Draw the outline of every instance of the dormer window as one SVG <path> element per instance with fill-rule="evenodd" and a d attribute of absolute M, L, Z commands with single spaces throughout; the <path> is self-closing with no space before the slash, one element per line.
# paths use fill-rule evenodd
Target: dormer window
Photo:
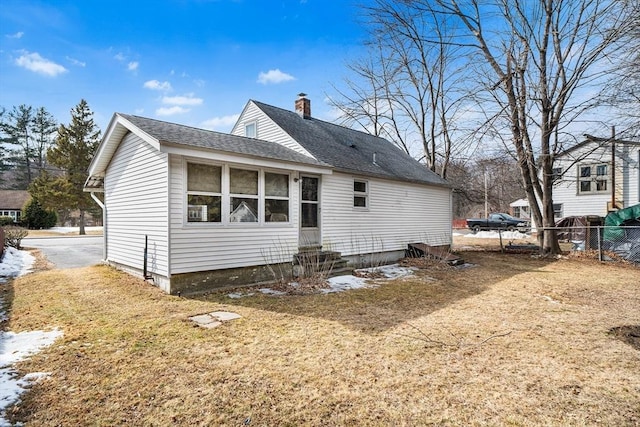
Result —
<path fill-rule="evenodd" d="M 254 138 L 256 138 L 257 133 L 256 130 L 256 122 L 253 122 L 245 124 L 245 137 Z"/>

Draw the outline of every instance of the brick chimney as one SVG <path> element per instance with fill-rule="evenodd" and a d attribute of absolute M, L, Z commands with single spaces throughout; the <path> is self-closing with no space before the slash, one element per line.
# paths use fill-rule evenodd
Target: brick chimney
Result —
<path fill-rule="evenodd" d="M 299 93 L 298 98 L 295 102 L 295 110 L 302 118 L 307 119 L 311 118 L 311 109 L 310 100 L 307 98 L 305 93 Z"/>

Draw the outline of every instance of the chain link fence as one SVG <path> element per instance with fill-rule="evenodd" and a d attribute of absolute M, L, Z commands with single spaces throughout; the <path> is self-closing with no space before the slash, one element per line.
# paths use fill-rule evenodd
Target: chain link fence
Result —
<path fill-rule="evenodd" d="M 621 261 L 626 260 L 640 265 L 640 226 L 604 226 L 600 225 L 594 226 L 587 225 L 583 226 L 545 228 L 545 230 L 556 230 L 560 244 L 566 247 L 570 245 L 569 250 L 573 253 L 582 253 L 587 256 L 592 256 L 602 261 Z"/>

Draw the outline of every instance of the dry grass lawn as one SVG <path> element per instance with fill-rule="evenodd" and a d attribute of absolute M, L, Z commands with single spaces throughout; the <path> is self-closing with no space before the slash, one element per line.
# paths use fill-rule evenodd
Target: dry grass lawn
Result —
<path fill-rule="evenodd" d="M 575 426 L 591 425 L 640 426 L 640 350 L 634 337 L 640 326 L 640 269 L 626 265 L 602 264 L 588 260 L 542 260 L 523 255 L 471 252 L 462 255 L 478 267 L 459 270 L 433 266 L 410 278 L 382 283 L 379 287 L 336 294 L 276 297 L 261 295 L 232 300 L 223 292 L 191 299 L 168 296 L 146 283 L 106 267 L 43 271 L 14 280 L 10 293 L 11 319 L 5 327 L 15 332 L 60 327 L 65 335 L 46 350 L 17 366 L 23 372 L 46 371 L 52 376 L 36 385 L 11 412 L 13 421 L 39 426 L 104 425 L 162 426 L 212 425 L 299 426 L 389 425 L 398 426 L 442 425 Z M 187 317 L 219 310 L 234 311 L 243 317 L 214 329 L 196 328 Z"/>

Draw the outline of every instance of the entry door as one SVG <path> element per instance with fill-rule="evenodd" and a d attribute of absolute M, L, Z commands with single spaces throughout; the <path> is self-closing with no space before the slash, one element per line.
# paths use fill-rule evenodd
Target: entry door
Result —
<path fill-rule="evenodd" d="M 300 232 L 299 247 L 320 246 L 320 207 L 319 194 L 320 178 L 316 176 L 301 176 L 300 183 Z"/>

